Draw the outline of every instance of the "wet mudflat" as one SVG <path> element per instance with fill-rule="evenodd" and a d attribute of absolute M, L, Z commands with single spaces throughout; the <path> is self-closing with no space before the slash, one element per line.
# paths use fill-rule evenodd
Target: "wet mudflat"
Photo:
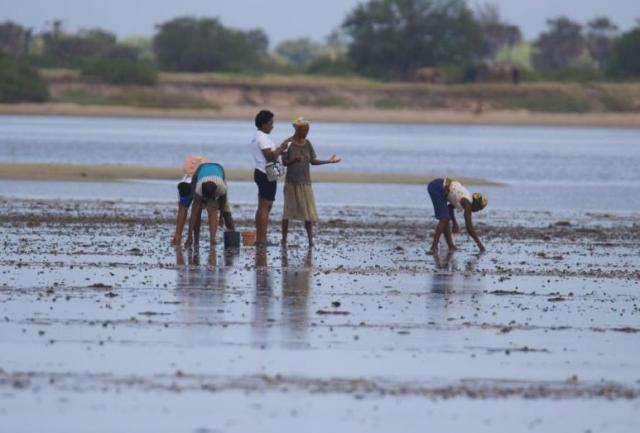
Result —
<path fill-rule="evenodd" d="M 636 215 L 594 213 L 574 218 L 543 212 L 521 213 L 514 219 L 495 211 L 479 217 L 479 229 L 489 249 L 479 256 L 467 236 L 458 235 L 459 252 L 431 257 L 425 250 L 434 227 L 420 209 L 348 207 L 324 208 L 315 248 L 308 251 L 301 226 L 294 225 L 289 247 L 257 252 L 250 247 L 231 253 L 209 246 L 205 235 L 198 252 L 169 247 L 175 210 L 165 204 L 82 201 L 38 201 L 15 199 L 0 201 L 0 238 L 4 253 L 0 261 L 0 431 L 130 431 L 241 432 L 266 431 L 425 431 L 531 431 L 614 432 L 640 429 L 640 218 Z M 249 227 L 254 207 L 242 205 L 233 209 L 240 227 Z"/>

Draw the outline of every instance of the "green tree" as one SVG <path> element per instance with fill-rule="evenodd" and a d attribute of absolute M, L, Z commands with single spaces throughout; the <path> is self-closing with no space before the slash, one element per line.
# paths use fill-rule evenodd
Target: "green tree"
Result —
<path fill-rule="evenodd" d="M 482 39 L 482 44 L 480 49 L 481 57 L 488 62 L 493 62 L 502 48 L 507 47 L 512 48 L 522 42 L 522 35 L 518 26 L 507 23 L 502 20 L 497 5 L 490 2 L 478 7 L 475 15 L 480 28 Z"/>
<path fill-rule="evenodd" d="M 43 102 L 49 100 L 49 95 L 46 83 L 39 75 L 37 70 L 30 65 L 25 60 L 12 58 L 0 53 L 0 102 L 8 103 L 23 102 Z"/>
<path fill-rule="evenodd" d="M 606 17 L 598 17 L 588 23 L 587 42 L 587 46 L 589 53 L 592 58 L 598 65 L 602 69 L 606 68 L 609 62 L 612 53 L 613 43 L 618 34 L 618 27 Z"/>
<path fill-rule="evenodd" d="M 115 35 L 109 32 L 99 29 L 82 30 L 74 34 L 64 32 L 60 21 L 55 21 L 51 30 L 39 35 L 43 42 L 41 52 L 34 59 L 40 66 L 49 67 L 81 68 L 87 59 L 99 58 L 137 61 L 140 56 L 140 52 L 135 46 L 119 44 Z"/>
<path fill-rule="evenodd" d="M 541 72 L 556 72 L 561 70 L 580 66 L 584 60 L 584 56 L 586 52 L 586 41 L 580 24 L 564 17 L 547 20 L 548 27 L 548 31 L 541 34 L 535 44 L 535 50 L 532 61 L 535 69 Z"/>
<path fill-rule="evenodd" d="M 614 42 L 611 62 L 610 67 L 610 72 L 613 76 L 625 78 L 636 78 L 640 77 L 640 26 L 637 27 L 623 34 Z"/>
<path fill-rule="evenodd" d="M 292 65 L 298 68 L 305 68 L 312 62 L 324 54 L 325 49 L 322 45 L 307 38 L 298 38 L 281 42 L 275 49 L 276 53 L 284 58 Z"/>
<path fill-rule="evenodd" d="M 27 29 L 18 24 L 8 21 L 6 21 L 0 24 L 0 53 L 3 53 L 13 57 L 18 57 L 27 55 L 29 51 L 29 47 L 32 39 L 32 29 Z"/>
<path fill-rule="evenodd" d="M 408 79 L 413 77 L 415 70 L 423 66 L 456 65 L 462 67 L 472 62 L 480 41 L 480 32 L 472 13 L 463 0 L 371 0 L 366 3 L 358 5 L 347 17 L 342 26 L 351 39 L 347 54 L 357 71 L 365 75 L 385 79 Z"/>
<path fill-rule="evenodd" d="M 268 37 L 260 30 L 255 30 L 244 32 L 225 27 L 218 19 L 212 18 L 199 19 L 190 17 L 181 17 L 166 22 L 158 26 L 158 31 L 153 40 L 153 48 L 158 62 L 161 67 L 168 70 L 196 72 L 219 71 L 254 71 L 260 69 L 268 46 Z"/>

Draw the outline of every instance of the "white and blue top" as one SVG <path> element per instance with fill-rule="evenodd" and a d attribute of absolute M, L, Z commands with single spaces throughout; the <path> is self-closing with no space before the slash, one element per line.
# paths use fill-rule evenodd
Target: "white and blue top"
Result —
<path fill-rule="evenodd" d="M 192 183 L 195 183 L 195 188 L 194 192 L 201 197 L 202 195 L 202 184 L 206 182 L 214 182 L 217 187 L 215 200 L 222 196 L 226 195 L 227 191 L 227 186 L 226 186 L 224 170 L 222 166 L 216 163 L 205 163 L 200 165 L 194 174 Z"/>

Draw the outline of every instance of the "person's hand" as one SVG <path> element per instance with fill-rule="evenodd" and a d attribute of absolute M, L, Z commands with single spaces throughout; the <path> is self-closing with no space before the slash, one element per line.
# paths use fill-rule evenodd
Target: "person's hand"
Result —
<path fill-rule="evenodd" d="M 174 246 L 179 246 L 181 242 L 181 238 L 177 237 L 179 236 L 174 236 L 171 241 L 171 245 Z"/>
<path fill-rule="evenodd" d="M 334 154 L 330 157 L 329 162 L 330 163 L 337 163 L 341 162 L 341 159 L 337 158 L 338 157 Z"/>
<path fill-rule="evenodd" d="M 290 143 L 293 138 L 293 136 L 291 136 L 283 141 L 279 146 L 281 150 L 285 151 L 288 147 Z"/>
<path fill-rule="evenodd" d="M 295 162 L 299 162 L 303 161 L 304 158 L 302 156 L 298 155 L 299 156 L 296 156 L 294 160 Z"/>

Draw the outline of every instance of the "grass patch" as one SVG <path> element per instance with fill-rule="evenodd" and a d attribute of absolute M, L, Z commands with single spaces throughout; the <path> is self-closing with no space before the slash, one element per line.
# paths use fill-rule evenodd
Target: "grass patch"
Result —
<path fill-rule="evenodd" d="M 82 105 L 110 105 L 146 108 L 187 109 L 201 109 L 220 110 L 219 105 L 200 97 L 182 94 L 163 92 L 152 89 L 129 88 L 113 94 L 105 94 L 98 91 L 92 91 L 85 89 L 75 89 L 66 92 L 54 100 L 57 102 L 72 103 Z"/>
<path fill-rule="evenodd" d="M 495 101 L 497 105 L 504 109 L 523 109 L 535 112 L 566 113 L 585 113 L 591 111 L 592 105 L 587 97 L 582 94 L 577 94 L 565 93 L 561 91 L 529 91 L 525 92 L 520 92 L 508 95 L 504 95 Z"/>
<path fill-rule="evenodd" d="M 170 93 L 165 93 L 152 89 L 132 89 L 108 97 L 108 103 L 112 105 L 119 105 L 149 108 L 171 108 L 194 109 L 210 109 L 219 110 L 220 106 L 203 98 L 184 94 Z"/>
<path fill-rule="evenodd" d="M 64 93 L 60 96 L 54 99 L 55 102 L 71 103 L 81 105 L 104 105 L 108 102 L 107 98 L 100 94 L 94 92 L 90 92 L 85 89 L 73 89 L 75 90 L 70 90 Z"/>
<path fill-rule="evenodd" d="M 327 94 L 325 95 L 304 95 L 300 96 L 295 100 L 298 105 L 322 108 L 336 107 L 339 108 L 352 108 L 356 106 L 356 104 L 348 98 L 344 96 Z"/>

